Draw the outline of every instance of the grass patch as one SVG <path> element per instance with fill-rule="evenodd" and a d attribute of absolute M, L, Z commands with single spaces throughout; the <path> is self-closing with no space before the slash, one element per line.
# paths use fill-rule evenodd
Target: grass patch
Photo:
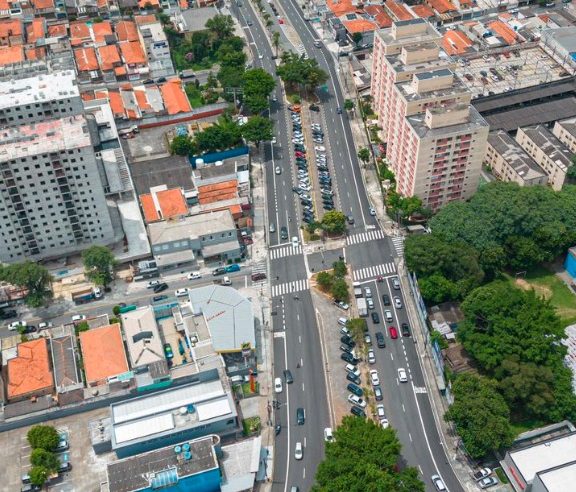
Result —
<path fill-rule="evenodd" d="M 259 393 L 259 386 L 258 382 L 255 382 L 255 391 L 253 392 L 251 391 L 250 382 L 246 382 L 242 384 L 242 391 L 245 396 L 246 396 Z"/>
<path fill-rule="evenodd" d="M 255 434 L 259 432 L 261 428 L 261 422 L 260 417 L 251 417 L 247 418 L 242 421 L 243 432 L 247 436 Z"/>
<path fill-rule="evenodd" d="M 543 425 L 543 422 L 535 420 L 515 420 L 513 414 L 512 419 L 511 426 L 516 435 L 517 436 L 521 434 L 535 429 Z"/>
<path fill-rule="evenodd" d="M 306 242 L 318 241 L 321 239 L 319 235 L 314 233 L 311 233 L 305 228 L 302 229 L 304 240 L 304 242 L 308 243 Z"/>
<path fill-rule="evenodd" d="M 551 271 L 543 267 L 538 267 L 529 271 L 524 278 L 519 278 L 515 279 L 509 276 L 510 281 L 516 286 L 525 290 L 534 290 L 536 294 L 545 299 L 550 301 L 559 317 L 568 325 L 576 322 L 576 297 L 568 287 Z"/>
<path fill-rule="evenodd" d="M 185 91 L 192 108 L 197 108 L 203 106 L 205 103 L 200 89 L 196 88 L 194 84 L 189 84 L 185 86 Z"/>
<path fill-rule="evenodd" d="M 494 470 L 498 478 L 501 483 L 505 484 L 509 483 L 509 481 L 506 475 L 500 466 Z"/>

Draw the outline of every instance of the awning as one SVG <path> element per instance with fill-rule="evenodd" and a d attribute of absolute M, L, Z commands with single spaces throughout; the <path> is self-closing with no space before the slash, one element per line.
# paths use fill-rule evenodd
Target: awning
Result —
<path fill-rule="evenodd" d="M 240 250 L 240 245 L 237 239 L 222 243 L 220 243 L 203 247 L 202 252 L 204 257 L 210 257 L 227 253 L 238 253 Z"/>
<path fill-rule="evenodd" d="M 186 250 L 177 252 L 155 255 L 155 260 L 159 268 L 160 268 L 172 265 L 190 262 L 194 262 L 195 258 L 194 254 L 192 250 Z"/>

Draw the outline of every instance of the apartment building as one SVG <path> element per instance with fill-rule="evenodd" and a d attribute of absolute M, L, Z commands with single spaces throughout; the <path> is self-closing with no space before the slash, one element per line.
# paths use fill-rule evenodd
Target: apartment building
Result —
<path fill-rule="evenodd" d="M 491 168 L 492 172 L 498 179 L 508 182 L 515 182 L 521 186 L 544 185 L 548 183 L 548 176 L 544 171 L 526 152 L 508 133 L 502 130 L 491 132 L 488 137 L 488 142 L 486 154 L 484 162 Z"/>
<path fill-rule="evenodd" d="M 470 104 L 471 95 L 454 71 L 454 61 L 440 49 L 442 35 L 424 19 L 412 19 L 393 23 L 391 28 L 377 31 L 374 40 L 372 81 L 371 92 L 375 109 L 378 114 L 382 137 L 387 144 L 387 160 L 396 177 L 397 191 L 404 196 L 419 196 L 423 201 L 424 205 L 436 210 L 450 201 L 469 199 L 477 187 L 489 129 L 488 124 Z"/>
<path fill-rule="evenodd" d="M 556 121 L 552 132 L 572 153 L 576 153 L 576 118 L 570 118 L 565 120 L 560 121 Z"/>
<path fill-rule="evenodd" d="M 516 140 L 544 171 L 548 176 L 548 183 L 553 189 L 557 191 L 561 190 L 565 182 L 568 169 L 572 164 L 571 158 L 572 154 L 568 148 L 551 132 L 545 127 L 541 125 L 531 127 L 517 128 Z"/>
<path fill-rule="evenodd" d="M 95 120 L 84 116 L 82 103 L 72 70 L 0 82 L 0 124 L 5 126 L 0 136 L 0 262 L 10 263 L 30 259 L 35 261 L 75 253 L 93 244 L 109 244 L 117 240 L 110 212 L 104 195 L 103 178 L 104 173 L 95 155 L 92 135 L 98 135 Z"/>
<path fill-rule="evenodd" d="M 154 15 L 143 15 L 135 18 L 145 49 L 150 70 L 150 77 L 155 78 L 171 76 L 175 74 L 174 68 L 172 63 L 169 44 L 161 22 L 157 21 Z"/>

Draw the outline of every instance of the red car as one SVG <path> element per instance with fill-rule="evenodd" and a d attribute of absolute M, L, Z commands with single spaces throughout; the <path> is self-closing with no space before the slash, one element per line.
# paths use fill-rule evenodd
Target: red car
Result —
<path fill-rule="evenodd" d="M 398 337 L 398 333 L 395 327 L 394 326 L 390 326 L 389 329 L 390 337 L 393 339 L 397 339 Z"/>
<path fill-rule="evenodd" d="M 298 151 L 296 151 L 295 154 L 296 157 L 301 158 L 305 158 L 306 156 L 306 154 L 302 152 Z"/>

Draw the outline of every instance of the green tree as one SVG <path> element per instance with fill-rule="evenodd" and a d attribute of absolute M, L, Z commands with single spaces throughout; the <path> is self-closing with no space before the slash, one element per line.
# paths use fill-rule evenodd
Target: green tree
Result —
<path fill-rule="evenodd" d="M 341 234 L 345 231 L 346 227 L 346 217 L 344 213 L 336 210 L 331 210 L 324 214 L 322 221 L 322 227 L 327 233 L 334 234 Z"/>
<path fill-rule="evenodd" d="M 82 252 L 82 256 L 83 262 L 87 276 L 95 283 L 98 285 L 106 286 L 113 280 L 113 271 L 116 261 L 112 252 L 105 246 L 94 245 Z"/>
<path fill-rule="evenodd" d="M 269 103 L 268 99 L 275 86 L 275 81 L 273 77 L 261 68 L 256 68 L 245 71 L 243 77 L 243 92 L 245 104 L 253 114 L 257 114 L 269 108 Z"/>
<path fill-rule="evenodd" d="M 317 274 L 316 278 L 317 282 L 321 289 L 325 291 L 329 291 L 331 289 L 334 279 L 333 275 L 330 273 L 326 271 L 322 271 Z"/>
<path fill-rule="evenodd" d="M 231 37 L 234 31 L 234 23 L 232 17 L 228 15 L 217 14 L 217 15 L 207 20 L 205 25 L 206 29 L 210 32 L 214 39 L 224 40 L 225 39 Z"/>
<path fill-rule="evenodd" d="M 354 32 L 352 36 L 352 41 L 357 45 L 359 45 L 363 39 L 363 34 L 360 32 Z"/>
<path fill-rule="evenodd" d="M 60 463 L 59 458 L 52 452 L 41 448 L 37 448 L 32 450 L 30 457 L 30 463 L 34 466 L 44 467 L 46 469 L 51 473 L 55 472 L 58 470 Z"/>
<path fill-rule="evenodd" d="M 218 122 L 196 135 L 196 143 L 199 149 L 206 152 L 210 152 L 228 149 L 240 143 L 242 136 L 241 129 L 237 122 L 233 120 L 228 116 L 223 116 L 219 118 Z"/>
<path fill-rule="evenodd" d="M 58 433 L 54 427 L 46 425 L 35 425 L 27 432 L 27 439 L 32 449 L 43 449 L 47 451 L 53 451 L 59 443 L 59 437 Z"/>
<path fill-rule="evenodd" d="M 176 155 L 185 156 L 192 155 L 196 150 L 194 143 L 190 137 L 186 135 L 176 135 L 172 140 L 170 144 L 170 150 L 171 154 Z"/>
<path fill-rule="evenodd" d="M 31 468 L 29 473 L 30 479 L 31 484 L 35 485 L 39 487 L 43 487 L 50 474 L 49 470 L 44 467 L 40 466 L 35 466 Z"/>
<path fill-rule="evenodd" d="M 341 301 L 348 302 L 350 298 L 348 287 L 348 285 L 343 278 L 335 278 L 332 284 L 331 291 L 332 297 L 336 300 Z"/>
<path fill-rule="evenodd" d="M 365 319 L 361 318 L 353 318 L 348 321 L 347 326 L 356 342 L 359 344 L 363 341 L 365 332 L 367 331 L 367 324 Z"/>
<path fill-rule="evenodd" d="M 26 297 L 26 304 L 32 307 L 40 307 L 51 295 L 50 287 L 52 279 L 51 275 L 45 267 L 35 262 L 29 261 L 25 261 L 21 263 L 16 263 L 0 268 L 0 280 L 5 281 L 28 290 L 28 294 Z"/>
<path fill-rule="evenodd" d="M 308 90 L 312 90 L 325 83 L 328 79 L 328 74 L 318 66 L 318 62 L 314 59 L 308 58 L 289 52 L 284 52 L 281 63 L 277 69 L 277 74 L 283 79 L 285 83 L 293 88 L 300 88 Z"/>
<path fill-rule="evenodd" d="M 78 335 L 82 332 L 88 331 L 90 328 L 89 323 L 85 321 L 83 321 L 81 322 L 76 324 L 75 327 L 75 334 Z M 110 321 L 110 324 L 112 324 L 112 321 Z"/>
<path fill-rule="evenodd" d="M 421 199 L 416 196 L 407 197 L 403 197 L 393 190 L 390 190 L 387 195 L 387 210 L 389 215 L 394 219 L 400 219 L 400 221 L 404 220 L 417 213 L 422 212 L 423 208 Z"/>
<path fill-rule="evenodd" d="M 352 110 L 355 106 L 353 101 L 349 99 L 346 99 L 344 102 L 344 109 L 348 111 Z"/>
<path fill-rule="evenodd" d="M 346 264 L 343 260 L 340 260 L 333 263 L 333 270 L 334 276 L 338 278 L 342 278 L 346 276 L 348 270 Z"/>
<path fill-rule="evenodd" d="M 417 471 L 413 468 L 406 468 L 401 471 L 397 471 L 397 464 L 400 459 L 401 446 L 393 430 L 389 428 L 384 429 L 372 420 L 350 416 L 346 416 L 339 427 L 334 432 L 334 441 L 326 444 L 326 452 L 325 459 L 320 463 L 316 475 L 316 483 L 312 490 L 316 492 L 345 492 L 352 491 L 375 492 L 385 491 L 404 492 L 424 492 L 424 484 L 419 480 Z"/>
<path fill-rule="evenodd" d="M 567 179 L 568 177 L 569 182 L 574 183 L 576 180 L 576 155 L 573 155 L 571 159 L 572 163 L 572 164 L 568 169 L 566 175 Z"/>
<path fill-rule="evenodd" d="M 515 437 L 514 432 L 510 424 L 510 411 L 503 398 L 498 391 L 495 383 L 488 379 L 474 374 L 461 374 L 456 379 L 452 387 L 454 402 L 445 415 L 445 419 L 454 423 L 468 453 L 472 458 L 477 459 L 481 458 L 492 452 L 509 446 Z"/>
<path fill-rule="evenodd" d="M 278 53 L 280 41 L 280 32 L 278 31 L 274 31 L 272 34 L 272 44 L 275 49 L 275 56 L 278 56 Z"/>
<path fill-rule="evenodd" d="M 357 155 L 360 160 L 365 164 L 369 162 L 371 157 L 370 151 L 369 149 L 364 147 L 359 150 Z"/>
<path fill-rule="evenodd" d="M 259 147 L 261 141 L 268 141 L 272 139 L 273 135 L 273 126 L 272 121 L 268 118 L 256 115 L 249 118 L 247 122 L 241 127 L 242 135 L 246 140 L 253 143 L 258 147 Z"/>

